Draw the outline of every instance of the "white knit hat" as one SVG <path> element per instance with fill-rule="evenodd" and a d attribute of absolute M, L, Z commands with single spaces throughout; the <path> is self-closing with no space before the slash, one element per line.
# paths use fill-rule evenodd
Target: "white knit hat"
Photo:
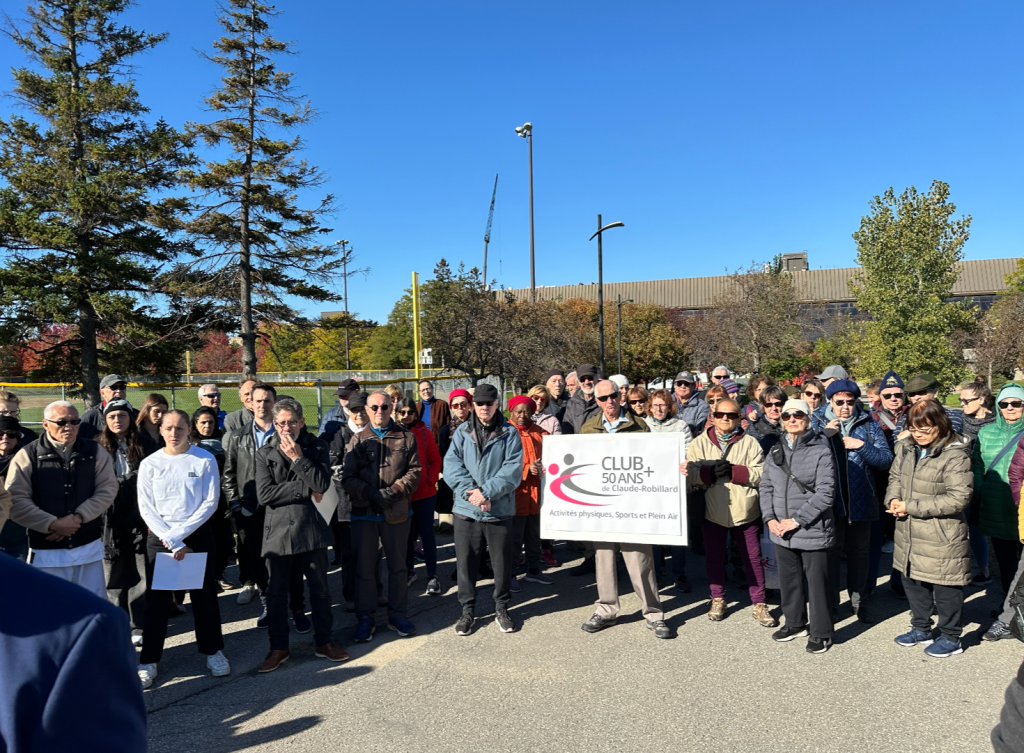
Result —
<path fill-rule="evenodd" d="M 812 414 L 808 404 L 805 400 L 792 398 L 787 400 L 783 407 L 782 413 L 802 412 L 809 417 Z"/>

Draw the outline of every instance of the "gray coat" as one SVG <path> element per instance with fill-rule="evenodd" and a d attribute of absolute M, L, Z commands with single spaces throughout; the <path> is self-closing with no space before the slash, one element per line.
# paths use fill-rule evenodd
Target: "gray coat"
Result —
<path fill-rule="evenodd" d="M 940 446 L 921 459 L 917 446 L 910 437 L 895 444 L 895 456 L 884 501 L 888 510 L 892 500 L 897 498 L 905 501 L 908 517 L 897 519 L 892 567 L 913 579 L 939 585 L 962 586 L 970 582 L 970 544 L 965 512 L 971 500 L 974 478 L 971 468 L 971 442 L 959 440 Z"/>
<path fill-rule="evenodd" d="M 293 462 L 280 451 L 280 435 L 275 433 L 256 454 L 256 486 L 259 505 L 266 507 L 266 514 L 262 553 L 264 557 L 270 558 L 303 553 L 331 546 L 335 543 L 330 528 L 313 504 L 312 493 L 324 494 L 332 483 L 330 455 L 327 444 L 303 430 L 297 442 L 304 456 Z"/>
<path fill-rule="evenodd" d="M 710 413 L 710 405 L 695 393 L 685 404 L 680 404 L 678 397 L 673 392 L 673 399 L 676 405 L 676 417 L 685 422 L 690 430 L 692 437 L 696 438 L 704 432 L 707 419 Z"/>
<path fill-rule="evenodd" d="M 226 434 L 230 432 L 238 432 L 253 421 L 253 413 L 247 409 L 242 407 L 226 415 L 223 424 L 223 430 Z"/>
<path fill-rule="evenodd" d="M 806 551 L 827 550 L 835 544 L 835 526 L 833 508 L 835 485 L 834 463 L 829 445 L 822 436 L 808 431 L 790 448 L 784 437 L 775 447 L 781 447 L 793 475 L 804 484 L 806 491 L 802 491 L 793 479 L 777 465 L 770 451 L 766 456 L 759 487 L 763 521 L 793 519 L 801 526 L 782 538 L 771 533 L 771 539 L 776 546 Z"/>
<path fill-rule="evenodd" d="M 584 423 L 591 417 L 601 412 L 599 403 L 594 399 L 587 401 L 581 388 L 567 402 L 562 420 L 562 434 L 579 434 Z"/>

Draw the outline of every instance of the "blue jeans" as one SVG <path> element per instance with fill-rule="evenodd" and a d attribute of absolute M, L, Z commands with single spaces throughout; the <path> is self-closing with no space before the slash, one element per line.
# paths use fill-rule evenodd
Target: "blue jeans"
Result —
<path fill-rule="evenodd" d="M 414 571 L 414 550 L 417 537 L 422 538 L 424 556 L 428 579 L 436 575 L 437 563 L 437 550 L 434 526 L 434 519 L 436 500 L 436 495 L 412 502 L 413 516 L 413 524 L 410 528 L 409 540 L 407 550 L 407 568 L 410 574 Z"/>

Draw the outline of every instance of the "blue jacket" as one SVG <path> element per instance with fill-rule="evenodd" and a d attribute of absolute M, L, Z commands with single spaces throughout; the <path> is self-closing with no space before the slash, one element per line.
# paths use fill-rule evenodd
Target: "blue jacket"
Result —
<path fill-rule="evenodd" d="M 79 586 L 44 573 L 9 556 L 0 553 L 0 625 L 0 750 L 16 753 L 52 753 L 56 751 L 146 752 L 146 711 L 137 674 L 138 661 L 130 642 L 130 626 L 125 612 Z"/>
<path fill-rule="evenodd" d="M 518 430 L 506 421 L 481 451 L 473 430 L 473 420 L 462 423 L 455 431 L 449 448 L 444 458 L 443 471 L 444 479 L 453 490 L 454 498 L 453 513 L 464 517 L 486 522 L 510 518 L 515 515 L 515 491 L 522 480 L 523 450 Z M 466 500 L 469 492 L 478 487 L 491 504 L 491 510 L 486 512 Z"/>
<path fill-rule="evenodd" d="M 862 440 L 864 444 L 857 450 L 846 450 L 841 431 L 826 439 L 832 450 L 836 475 L 835 484 L 837 491 L 841 492 L 841 503 L 837 500 L 837 514 L 846 516 L 852 521 L 874 521 L 880 518 L 880 507 L 876 490 L 874 471 L 888 469 L 892 463 L 893 455 L 882 429 L 872 416 L 857 406 L 850 434 L 851 438 Z M 815 411 L 812 418 L 812 430 L 823 436 L 827 421 L 824 411 Z"/>

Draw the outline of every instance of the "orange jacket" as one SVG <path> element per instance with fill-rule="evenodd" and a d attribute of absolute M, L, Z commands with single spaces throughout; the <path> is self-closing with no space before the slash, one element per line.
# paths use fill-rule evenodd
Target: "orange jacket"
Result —
<path fill-rule="evenodd" d="M 525 427 L 515 427 L 519 432 L 523 448 L 523 480 L 515 492 L 516 516 L 522 516 L 539 514 L 539 493 L 541 476 L 530 473 L 530 465 L 541 458 L 541 452 L 542 438 L 549 434 L 532 421 Z"/>

